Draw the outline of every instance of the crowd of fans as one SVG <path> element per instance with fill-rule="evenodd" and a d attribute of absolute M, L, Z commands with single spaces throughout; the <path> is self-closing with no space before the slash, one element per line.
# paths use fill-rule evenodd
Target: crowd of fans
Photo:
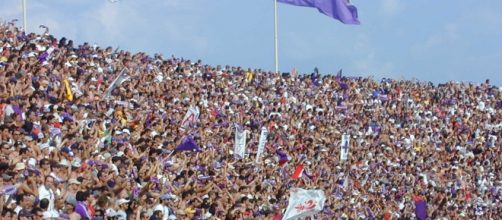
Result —
<path fill-rule="evenodd" d="M 25 34 L 12 24 L 2 24 L 0 28 L 0 146 L 0 211 L 3 219 L 280 219 L 288 204 L 289 190 L 293 187 L 324 190 L 327 200 L 323 211 L 314 216 L 319 219 L 415 219 L 414 199 L 420 197 L 427 202 L 427 215 L 432 219 L 499 219 L 502 215 L 502 153 L 501 149 L 502 111 L 502 89 L 487 82 L 478 84 L 452 82 L 436 85 L 424 82 L 414 81 L 321 75 L 317 71 L 309 75 L 282 74 L 236 67 L 216 67 L 173 57 L 167 58 L 100 47 L 86 43 L 78 45 L 64 38 L 58 40 L 47 32 L 40 34 Z M 247 130 L 246 158 L 239 158 L 234 152 L 235 123 Z M 195 124 L 183 129 L 180 124 L 189 107 L 199 107 L 200 115 Z M 255 159 L 262 126 L 269 130 L 266 147 L 257 164 Z M 340 141 L 343 134 L 350 134 L 349 159 L 340 161 Z M 175 150 L 189 135 L 202 150 L 196 152 Z M 106 96 L 106 90 L 124 69 L 128 78 Z M 304 175 L 296 180 L 290 177 L 298 164 L 304 164 Z M 287 160 L 279 161 L 286 154 Z"/>

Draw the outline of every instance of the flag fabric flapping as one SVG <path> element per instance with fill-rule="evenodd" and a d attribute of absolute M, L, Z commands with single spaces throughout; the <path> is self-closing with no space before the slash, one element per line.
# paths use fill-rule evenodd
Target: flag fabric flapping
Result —
<path fill-rule="evenodd" d="M 343 133 L 341 141 L 340 160 L 346 160 L 348 159 L 350 139 L 350 135 L 344 134 Z"/>
<path fill-rule="evenodd" d="M 415 214 L 418 220 L 426 220 L 427 218 L 427 202 L 420 196 L 415 196 L 415 205 L 416 211 L 415 209 Z"/>
<path fill-rule="evenodd" d="M 299 188 L 293 188 L 290 193 L 290 196 L 288 206 L 283 216 L 282 220 L 295 219 L 299 219 L 315 215 L 323 210 L 326 198 L 324 192 L 321 190 L 307 190 Z"/>
<path fill-rule="evenodd" d="M 5 195 L 9 195 L 7 196 L 14 195 L 16 193 L 17 187 L 14 185 L 5 185 L 0 192 L 0 194 Z"/>
<path fill-rule="evenodd" d="M 258 148 L 256 158 L 256 163 L 258 163 L 261 155 L 263 153 L 265 146 L 265 145 L 267 141 L 268 131 L 266 127 L 262 127 L 261 132 L 261 134 L 259 140 Z"/>
<path fill-rule="evenodd" d="M 279 166 L 283 166 L 285 164 L 289 161 L 289 159 L 287 155 L 287 154 L 282 151 L 278 149 L 276 152 L 279 158 Z"/>
<path fill-rule="evenodd" d="M 304 169 L 303 164 L 298 164 L 296 167 L 296 168 L 292 176 L 292 179 L 297 179 L 301 177 L 302 177 Z"/>
<path fill-rule="evenodd" d="M 191 126 L 195 125 L 200 115 L 200 110 L 198 106 L 190 106 L 185 115 L 181 123 L 181 129 L 183 130 L 188 128 Z"/>
<path fill-rule="evenodd" d="M 345 24 L 360 24 L 358 16 L 357 8 L 349 3 L 348 0 L 276 0 L 279 2 L 298 6 L 309 7 L 317 8 L 319 12 L 320 12 L 330 17 L 340 21 Z"/>
<path fill-rule="evenodd" d="M 127 75 L 128 69 L 126 68 L 124 68 L 119 74 L 117 78 L 113 81 L 106 91 L 104 95 L 104 99 L 108 99 L 110 96 L 112 92 L 115 88 L 119 86 L 125 81 L 129 79 L 129 76 Z"/>
<path fill-rule="evenodd" d="M 239 156 L 241 159 L 245 158 L 246 144 L 246 130 L 243 129 L 240 125 L 236 124 L 235 127 L 235 137 L 234 150 L 234 154 Z"/>
<path fill-rule="evenodd" d="M 202 151 L 200 147 L 197 144 L 191 135 L 187 137 L 186 137 L 181 144 L 176 147 L 176 151 L 193 151 L 200 152 Z"/>
<path fill-rule="evenodd" d="M 66 93 L 65 94 L 65 98 L 69 101 L 73 101 L 73 94 L 68 80 L 66 79 L 63 80 L 63 81 L 65 88 Z"/>

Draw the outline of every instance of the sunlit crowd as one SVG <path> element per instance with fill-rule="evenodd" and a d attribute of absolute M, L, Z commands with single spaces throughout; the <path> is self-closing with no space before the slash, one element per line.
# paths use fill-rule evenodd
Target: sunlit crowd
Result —
<path fill-rule="evenodd" d="M 502 215 L 502 88 L 487 81 L 478 84 L 458 82 L 439 84 L 417 81 L 350 77 L 340 74 L 318 73 L 298 74 L 294 71 L 281 74 L 262 70 L 228 66 L 211 66 L 201 62 L 155 54 L 137 53 L 89 44 L 76 45 L 72 40 L 52 36 L 49 32 L 26 34 L 13 24 L 1 24 L 0 29 L 0 219 L 153 219 L 281 219 L 288 204 L 290 188 L 322 189 L 327 197 L 323 210 L 315 215 L 315 219 L 417 219 L 415 201 L 418 197 L 426 202 L 428 219 L 500 219 Z M 236 126 L 246 131 L 245 157 L 236 154 L 234 147 Z M 350 138 L 348 160 L 340 160 L 342 134 Z M 268 134 L 263 153 L 256 159 L 261 129 L 266 127 Z M 191 107 L 200 113 L 184 127 L 186 113 Z M 291 178 L 298 165 L 304 166 L 301 177 Z M 197 150 L 180 148 L 189 139 Z"/>

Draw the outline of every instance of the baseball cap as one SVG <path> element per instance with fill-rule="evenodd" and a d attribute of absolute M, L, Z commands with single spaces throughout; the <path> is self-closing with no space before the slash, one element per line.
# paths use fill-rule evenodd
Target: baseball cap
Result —
<path fill-rule="evenodd" d="M 121 205 L 127 203 L 131 202 L 129 201 L 131 200 L 124 199 L 120 199 L 117 201 L 117 205 Z"/>
<path fill-rule="evenodd" d="M 170 193 L 166 193 L 166 194 L 161 195 L 159 199 L 162 200 L 174 199 L 175 197 L 174 195 Z"/>
<path fill-rule="evenodd" d="M 58 165 L 62 166 L 67 167 L 70 165 L 69 161 L 65 159 L 64 159 L 60 161 Z"/>
<path fill-rule="evenodd" d="M 64 153 L 66 153 L 70 155 L 71 156 L 73 156 L 74 155 L 70 148 L 68 147 L 64 147 L 60 150 Z"/>
<path fill-rule="evenodd" d="M 77 168 L 81 167 L 81 160 L 79 158 L 75 158 L 72 162 L 72 166 L 75 167 L 79 167 Z"/>
<path fill-rule="evenodd" d="M 76 199 L 71 197 L 67 197 L 67 200 L 66 198 L 65 202 L 74 206 L 78 203 L 77 202 Z"/>
<path fill-rule="evenodd" d="M 74 184 L 79 185 L 82 183 L 80 182 L 76 179 L 72 178 L 70 179 L 69 179 L 68 183 L 70 184 Z"/>
<path fill-rule="evenodd" d="M 130 133 L 129 129 L 123 129 L 122 132 L 123 133 L 130 135 Z"/>
<path fill-rule="evenodd" d="M 5 180 L 9 180 L 13 177 L 5 173 L 3 175 L 2 173 L 2 178 Z"/>
<path fill-rule="evenodd" d="M 17 163 L 15 166 L 14 171 L 18 171 L 23 170 L 27 167 L 26 166 L 25 164 L 20 162 L 21 163 Z"/>

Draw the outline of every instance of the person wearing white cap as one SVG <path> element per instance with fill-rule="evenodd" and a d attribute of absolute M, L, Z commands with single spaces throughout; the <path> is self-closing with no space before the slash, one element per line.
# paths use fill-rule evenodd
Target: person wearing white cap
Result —
<path fill-rule="evenodd" d="M 126 210 L 127 210 L 130 200 L 124 199 L 122 198 L 117 201 L 117 204 L 118 208 L 115 214 L 117 214 L 114 216 L 118 217 L 118 220 L 127 220 L 127 215 L 125 211 Z"/>
<path fill-rule="evenodd" d="M 14 170 L 15 171 L 22 171 L 26 169 L 26 167 L 25 163 L 19 162 L 21 163 L 16 163 Z"/>
<path fill-rule="evenodd" d="M 154 211 L 158 211 L 157 210 L 162 212 L 162 220 L 175 219 L 176 219 L 176 215 L 175 214 L 169 206 L 169 200 L 174 198 L 172 196 L 170 193 L 168 193 L 161 196 L 160 197 L 161 203 L 157 204 L 154 208 Z"/>
<path fill-rule="evenodd" d="M 59 163 L 58 165 L 65 167 L 66 167 L 70 166 L 70 162 L 66 159 L 62 159 Z"/>
<path fill-rule="evenodd" d="M 68 184 L 66 192 L 64 195 L 64 200 L 67 201 L 76 201 L 76 194 L 78 190 L 81 183 L 77 179 L 73 178 L 72 178 L 68 180 Z"/>
<path fill-rule="evenodd" d="M 122 130 L 123 135 L 124 134 L 126 134 L 130 136 L 131 134 L 130 135 L 130 130 L 125 128 Z"/>

